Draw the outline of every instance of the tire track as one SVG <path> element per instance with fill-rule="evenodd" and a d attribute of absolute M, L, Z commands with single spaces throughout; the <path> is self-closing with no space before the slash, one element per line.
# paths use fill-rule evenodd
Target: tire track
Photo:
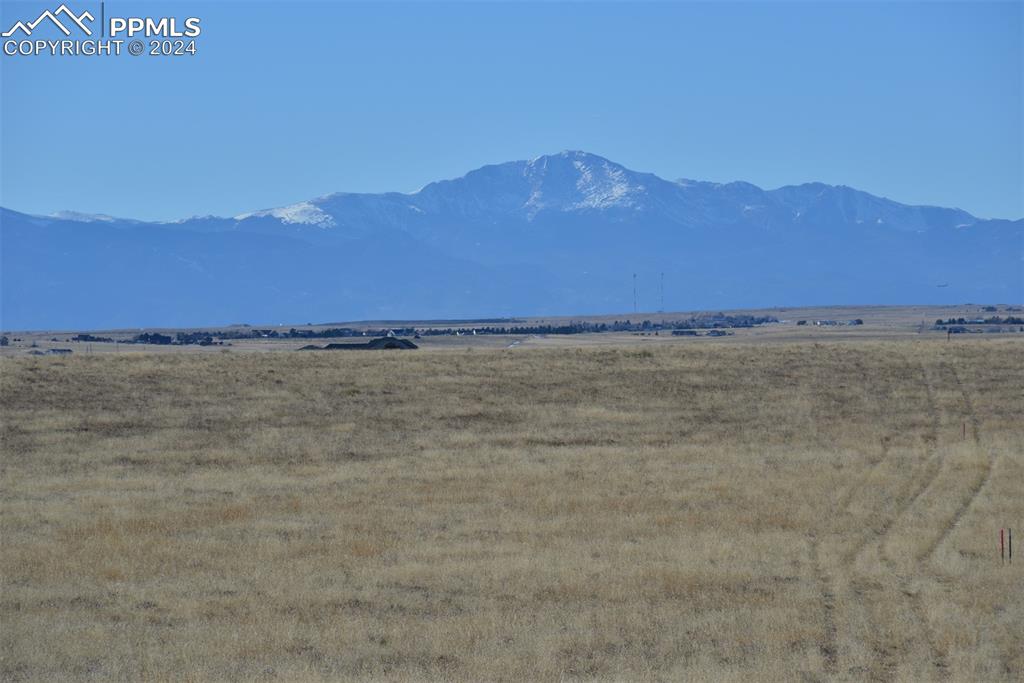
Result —
<path fill-rule="evenodd" d="M 875 474 L 888 459 L 890 454 L 890 446 L 891 438 L 886 434 L 878 440 L 880 446 L 878 455 L 868 460 L 868 467 L 865 473 L 855 482 L 849 486 L 836 502 L 836 507 L 842 509 L 846 514 L 850 513 L 851 506 L 856 497 L 873 478 Z"/>
<path fill-rule="evenodd" d="M 903 662 L 926 661 L 932 666 L 928 676 L 943 680 L 951 674 L 945 650 L 938 645 L 926 608 L 925 595 L 930 585 L 926 568 L 987 487 L 993 476 L 995 455 L 987 454 L 984 474 L 971 484 L 960 504 L 944 524 L 932 505 L 952 481 L 956 491 L 956 465 L 964 452 L 940 447 L 942 431 L 961 424 L 961 414 L 970 427 L 972 449 L 981 449 L 981 423 L 966 385 L 953 365 L 944 362 L 946 373 L 906 356 L 906 363 L 919 366 L 928 419 L 922 437 L 926 447 L 925 458 L 903 476 L 893 476 L 892 482 L 907 482 L 904 490 L 891 496 L 898 501 L 894 509 L 871 514 L 862 522 L 871 527 L 859 535 L 830 574 L 821 561 L 817 537 L 812 539 L 812 555 L 817 571 L 824 613 L 825 631 L 821 647 L 827 673 L 833 675 L 839 672 L 839 656 L 834 648 L 839 640 L 836 610 L 848 600 L 866 605 L 867 626 L 872 630 L 863 641 L 874 657 L 865 674 L 876 680 L 891 680 L 904 673 L 899 670 Z M 892 430 L 880 439 L 878 456 L 868 461 L 868 471 L 842 493 L 839 506 L 849 517 L 862 493 L 891 463 Z M 892 536 L 904 523 L 923 524 L 930 539 L 923 549 L 899 558 L 891 556 Z M 935 372 L 950 379 L 960 398 L 938 394 Z M 837 587 L 846 587 L 842 599 L 837 601 Z M 912 515 L 922 521 L 906 519 Z"/>
<path fill-rule="evenodd" d="M 816 536 L 812 535 L 810 545 L 811 560 L 816 569 L 820 592 L 822 597 L 824 632 L 819 648 L 825 663 L 825 670 L 827 674 L 834 675 L 838 673 L 838 631 L 834 613 L 836 606 L 833 577 L 824 569 L 820 559 L 819 542 Z"/>
<path fill-rule="evenodd" d="M 913 644 L 916 635 L 921 648 L 927 651 L 937 676 L 945 678 L 949 671 L 949 666 L 944 653 L 937 643 L 929 623 L 920 591 L 915 589 L 911 582 L 911 577 L 901 573 L 893 560 L 886 555 L 882 543 L 873 545 L 879 561 L 896 580 L 895 590 L 889 592 L 892 599 L 900 602 L 906 606 L 906 613 L 912 614 L 919 627 L 907 642 Z M 880 652 L 883 669 L 893 675 L 897 667 L 894 646 L 875 651 Z"/>
<path fill-rule="evenodd" d="M 917 501 L 935 482 L 942 470 L 942 459 L 939 455 L 937 449 L 940 427 L 940 409 L 937 402 L 930 374 L 922 363 L 920 366 L 926 394 L 926 410 L 931 417 L 928 431 L 925 436 L 925 442 L 929 445 L 923 481 L 910 497 L 901 501 L 894 512 L 879 525 L 862 534 L 859 540 L 843 557 L 844 563 L 856 563 L 870 543 L 876 542 L 881 546 L 890 533 L 895 523 L 905 515 Z"/>
<path fill-rule="evenodd" d="M 926 463 L 927 474 L 911 496 L 901 501 L 896 510 L 874 532 L 863 535 L 857 547 L 848 554 L 850 564 L 855 567 L 866 553 L 873 552 L 878 562 L 891 582 L 879 584 L 879 590 L 886 595 L 873 601 L 876 606 L 875 623 L 885 624 L 886 618 L 877 614 L 879 606 L 891 608 L 895 601 L 906 607 L 898 612 L 912 615 L 918 626 L 902 643 L 876 643 L 872 648 L 877 658 L 872 668 L 872 678 L 879 680 L 890 680 L 896 676 L 900 647 L 913 649 L 916 640 L 920 648 L 928 652 L 939 676 L 948 670 L 948 665 L 931 632 L 920 593 L 912 588 L 909 577 L 901 573 L 898 566 L 885 552 L 885 543 L 896 523 L 906 515 L 938 479 L 943 469 L 943 459 L 937 447 L 941 425 L 941 408 L 937 399 L 931 374 L 925 364 L 920 364 L 926 400 L 926 410 L 930 417 L 928 430 L 924 438 L 929 450 Z"/>
<path fill-rule="evenodd" d="M 902 502 L 893 516 L 889 518 L 875 540 L 881 548 L 893 527 L 934 484 L 942 470 L 943 458 L 939 453 L 938 446 L 941 424 L 940 415 L 942 411 L 937 400 L 931 375 L 927 368 L 922 363 L 920 367 L 926 395 L 926 408 L 930 418 L 929 428 L 924 438 L 925 442 L 929 445 L 926 463 L 928 467 L 927 476 L 911 497 Z"/>
<path fill-rule="evenodd" d="M 891 425 L 879 440 L 879 452 L 874 458 L 868 458 L 868 467 L 865 473 L 855 482 L 848 486 L 844 492 L 836 501 L 836 506 L 842 509 L 848 514 L 852 503 L 858 493 L 872 480 L 875 473 L 888 459 L 893 429 Z M 879 390 L 873 398 L 876 407 L 875 418 L 877 423 L 885 422 L 885 417 L 889 414 L 885 409 L 885 403 L 883 399 L 888 397 Z M 866 376 L 867 370 L 862 362 L 856 361 L 855 366 L 858 373 Z"/>
<path fill-rule="evenodd" d="M 977 415 L 974 405 L 958 371 L 956 369 L 955 365 L 949 365 L 950 371 L 962 399 L 967 416 L 972 428 L 972 436 L 975 444 L 980 446 L 980 420 Z"/>
<path fill-rule="evenodd" d="M 877 600 L 884 604 L 891 604 L 887 583 L 867 577 L 853 568 L 857 560 L 865 551 L 875 535 L 886 533 L 900 513 L 898 509 L 890 518 L 859 536 L 853 546 L 839 557 L 839 564 L 830 572 L 821 561 L 819 540 L 814 535 L 811 540 L 811 558 L 814 564 L 822 602 L 824 630 L 820 647 L 827 675 L 836 675 L 839 671 L 838 632 L 837 615 L 840 609 L 851 615 L 858 611 L 866 628 L 865 639 L 886 625 L 870 606 Z M 853 512 L 853 504 L 860 494 L 876 480 L 878 472 L 890 462 L 891 447 L 898 428 L 893 422 L 887 404 L 892 397 L 885 386 L 873 398 L 876 406 L 875 423 L 887 425 L 886 433 L 879 439 L 879 449 L 876 456 L 868 459 L 866 471 L 843 492 L 835 507 L 843 511 L 843 518 L 849 518 Z M 862 640 L 874 654 L 874 661 L 866 671 L 873 680 L 887 680 L 892 678 L 897 666 L 895 645 Z M 934 444 L 937 433 L 937 417 L 935 402 L 930 385 L 926 380 L 928 392 L 928 411 L 933 417 L 928 443 Z M 938 465 L 928 461 L 928 482 L 937 475 Z M 920 487 L 904 505 L 911 506 L 926 487 Z M 854 363 L 861 374 L 867 372 L 862 363 Z M 905 358 L 905 369 L 909 370 L 915 365 Z M 867 593 L 875 594 L 874 599 L 864 599 Z M 836 600 L 839 593 L 843 594 L 843 600 Z M 927 622 L 921 621 L 922 628 Z"/>
<path fill-rule="evenodd" d="M 990 451 L 985 459 L 985 471 L 970 488 L 966 496 L 952 515 L 922 551 L 916 553 L 914 559 L 918 570 L 923 570 L 925 564 L 933 560 L 936 552 L 949 537 L 988 485 L 994 470 L 994 456 Z M 906 596 L 916 618 L 923 626 L 921 634 L 932 653 L 932 660 L 940 677 L 949 675 L 949 666 L 944 653 L 932 636 L 920 591 L 914 590 L 908 576 L 900 574 L 895 562 L 885 551 L 885 538 L 880 538 L 878 544 L 879 556 L 891 572 L 899 577 L 900 592 Z M 944 363 L 959 395 L 963 415 L 970 426 L 973 449 L 981 449 L 981 423 L 968 390 L 954 364 Z M 929 398 L 929 410 L 933 416 L 932 441 L 937 444 L 940 423 L 938 403 L 935 399 L 933 386 L 926 376 L 926 388 Z M 941 472 L 941 468 L 920 493 L 934 486 Z M 906 514 L 913 506 L 908 504 L 901 514 Z"/>
<path fill-rule="evenodd" d="M 839 669 L 839 661 L 838 646 L 839 640 L 838 627 L 835 615 L 836 605 L 836 585 L 835 578 L 821 560 L 820 543 L 816 532 L 811 532 L 809 555 L 822 607 L 822 632 L 818 646 L 819 651 L 823 659 L 825 673 L 829 676 L 837 676 Z M 810 413 L 811 425 L 819 424 L 822 418 L 819 404 L 814 404 Z M 824 379 L 824 374 L 818 366 L 819 387 Z M 845 504 L 832 507 L 843 509 Z M 824 530 L 830 531 L 831 527 Z"/>
<path fill-rule="evenodd" d="M 995 460 L 994 456 L 990 450 L 985 459 L 985 474 L 969 489 L 969 496 L 965 498 L 940 532 L 917 558 L 920 560 L 931 560 L 940 547 L 947 539 L 979 497 L 981 493 L 989 484 L 994 470 Z M 954 365 L 949 365 L 950 372 L 959 391 L 968 421 L 971 425 L 972 436 L 974 447 L 978 449 L 982 448 L 980 436 L 980 422 L 969 394 L 965 387 L 961 378 Z"/>
<path fill-rule="evenodd" d="M 840 604 L 836 597 L 844 583 L 837 582 L 834 571 L 842 569 L 827 566 L 822 559 L 820 533 L 834 535 L 839 531 L 835 519 L 845 516 L 850 500 L 863 482 L 858 481 L 846 487 L 843 493 L 828 506 L 830 515 L 822 529 L 812 531 L 809 536 L 809 561 L 812 567 L 813 577 L 821 606 L 821 632 L 817 646 L 823 661 L 823 669 L 826 676 L 835 678 L 839 672 L 839 627 L 836 614 Z M 822 401 L 814 401 L 809 414 L 809 428 L 813 429 L 827 420 Z M 811 385 L 815 387 L 828 386 L 831 378 L 827 376 L 822 366 L 818 365 Z M 884 448 L 879 456 L 869 460 L 872 468 L 888 454 Z M 853 358 L 854 366 L 860 374 L 864 373 L 863 362 L 858 358 Z M 855 605 L 857 601 L 847 600 L 843 604 Z"/>
<path fill-rule="evenodd" d="M 944 470 L 945 457 L 938 447 L 943 420 L 948 414 L 938 400 L 933 372 L 924 364 L 906 356 L 906 368 L 919 367 L 925 399 L 924 410 L 928 420 L 923 439 L 927 449 L 924 461 L 906 475 L 909 485 L 895 507 L 880 521 L 868 519 L 865 523 L 875 521 L 840 558 L 840 565 L 833 569 L 837 574 L 830 573 L 821 560 L 818 536 L 811 537 L 811 559 L 814 565 L 822 603 L 824 628 L 820 648 L 828 675 L 838 675 L 839 668 L 837 609 L 837 587 L 845 587 L 844 604 L 867 606 L 863 612 L 871 633 L 880 635 L 865 642 L 875 658 L 866 673 L 874 680 L 893 680 L 907 652 L 916 652 L 928 657 L 934 668 L 935 678 L 944 678 L 950 670 L 944 654 L 937 644 L 927 617 L 921 592 L 912 584 L 913 576 L 906 574 L 886 552 L 886 543 L 896 526 L 938 482 Z M 891 446 L 897 427 L 890 422 L 890 427 L 880 440 L 878 455 L 869 460 L 867 471 L 845 490 L 836 506 L 849 516 L 859 495 L 876 480 L 879 472 L 891 462 Z M 868 557 L 882 570 L 880 576 L 856 568 Z M 907 630 L 894 622 L 893 613 L 911 616 L 915 626 Z M 885 402 L 880 395 L 877 400 L 880 407 L 879 422 L 883 422 Z M 979 433 L 975 424 L 973 434 Z"/>

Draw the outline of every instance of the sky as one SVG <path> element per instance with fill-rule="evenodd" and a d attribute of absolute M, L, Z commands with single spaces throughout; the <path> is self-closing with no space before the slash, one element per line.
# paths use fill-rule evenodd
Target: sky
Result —
<path fill-rule="evenodd" d="M 997 3 L 475 3 L 123 2 L 105 2 L 105 16 L 200 17 L 196 56 L 0 57 L 0 205 L 32 214 L 71 210 L 150 220 L 172 220 L 194 215 L 233 215 L 337 192 L 414 191 L 430 181 L 460 176 L 482 165 L 578 148 L 668 179 L 745 180 L 766 188 L 814 181 L 847 185 L 906 203 L 960 207 L 980 217 L 1024 218 L 1024 2 Z M 1 2 L 2 29 L 60 4 Z M 100 2 L 67 2 L 71 10 L 99 13 Z"/>

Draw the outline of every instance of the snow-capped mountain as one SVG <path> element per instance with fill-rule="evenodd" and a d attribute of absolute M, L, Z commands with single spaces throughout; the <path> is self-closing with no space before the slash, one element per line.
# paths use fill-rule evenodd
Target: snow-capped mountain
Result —
<path fill-rule="evenodd" d="M 667 181 L 653 174 L 636 172 L 596 155 L 575 151 L 482 167 L 459 178 L 431 183 L 414 193 L 357 194 L 337 193 L 287 206 L 251 212 L 217 223 L 218 229 L 298 235 L 320 243 L 343 242 L 382 230 L 399 231 L 431 242 L 474 241 L 493 224 L 528 232 L 531 224 L 589 218 L 627 222 L 670 222 L 679 226 L 708 231 L 722 225 L 749 225 L 768 230 L 841 224 L 851 226 L 888 225 L 892 230 L 917 232 L 974 226 L 980 220 L 961 210 L 905 205 L 847 187 L 812 183 L 767 191 L 745 182 L 715 183 L 690 180 Z"/>
<path fill-rule="evenodd" d="M 458 178 L 430 183 L 415 193 L 335 194 L 227 218 L 197 217 L 169 223 L 150 223 L 64 212 L 43 218 L 0 209 L 3 253 L 3 328 L 140 326 L 444 316 L 480 316 L 629 311 L 632 307 L 632 273 L 639 273 L 644 308 L 659 308 L 654 282 L 665 274 L 665 307 L 681 309 L 811 304 L 878 303 L 1020 302 L 1024 296 L 1024 221 L 982 220 L 958 209 L 910 206 L 845 187 L 816 183 L 765 190 L 751 184 L 662 179 L 584 152 L 568 152 L 483 167 Z"/>

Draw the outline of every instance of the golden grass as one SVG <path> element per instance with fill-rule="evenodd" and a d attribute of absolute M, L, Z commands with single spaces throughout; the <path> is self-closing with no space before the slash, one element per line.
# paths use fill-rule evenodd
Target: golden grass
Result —
<path fill-rule="evenodd" d="M 291 680 L 355 678 L 489 680 L 678 679 L 1019 680 L 1024 676 L 1024 553 L 1013 567 L 999 565 L 997 529 L 1015 526 L 1024 545 L 1024 345 L 1016 341 L 943 341 L 405 352 L 135 355 L 4 359 L 0 364 L 2 550 L 0 565 L 0 679 Z"/>

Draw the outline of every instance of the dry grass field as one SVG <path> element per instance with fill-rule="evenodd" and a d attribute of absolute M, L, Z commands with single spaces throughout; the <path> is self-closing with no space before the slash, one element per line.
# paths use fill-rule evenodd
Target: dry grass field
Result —
<path fill-rule="evenodd" d="M 565 680 L 1021 680 L 1024 676 L 1024 550 L 1014 566 L 999 564 L 997 529 L 1013 526 L 1024 548 L 1024 344 L 1019 339 L 696 344 L 331 353 L 112 354 L 0 358 L 0 505 L 0 680 Z"/>

